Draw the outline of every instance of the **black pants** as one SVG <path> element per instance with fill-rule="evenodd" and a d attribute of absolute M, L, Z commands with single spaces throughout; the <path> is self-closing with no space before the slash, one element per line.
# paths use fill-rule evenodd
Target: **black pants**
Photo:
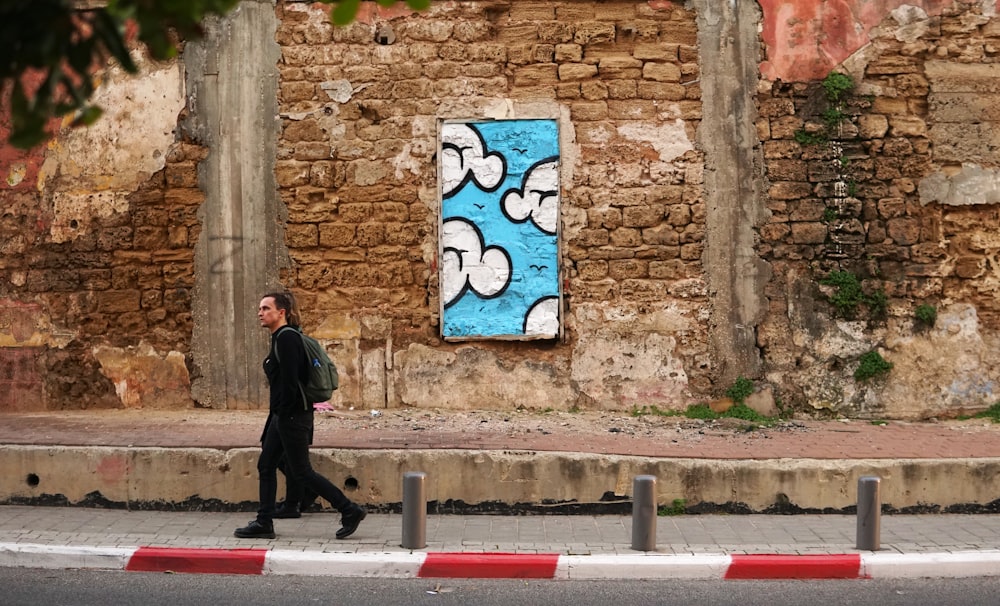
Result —
<path fill-rule="evenodd" d="M 294 479 L 289 473 L 286 458 L 283 454 L 278 460 L 277 467 L 285 478 L 286 488 L 285 502 L 290 505 L 298 504 L 303 511 L 307 510 L 315 501 L 318 495 L 309 488 L 297 486 Z M 291 496 L 300 492 L 303 496 L 301 501 L 296 502 Z"/>
<path fill-rule="evenodd" d="M 332 507 L 343 513 L 351 507 L 352 503 L 335 485 L 312 469 L 309 458 L 309 445 L 312 440 L 314 414 L 310 410 L 286 418 L 271 414 L 265 427 L 261 453 L 258 461 L 259 483 L 259 503 L 258 518 L 262 523 L 271 523 L 274 514 L 277 489 L 277 470 L 280 459 L 285 456 L 286 478 L 290 478 L 288 498 L 298 502 L 302 500 L 303 489 L 308 488 L 329 502 Z"/>

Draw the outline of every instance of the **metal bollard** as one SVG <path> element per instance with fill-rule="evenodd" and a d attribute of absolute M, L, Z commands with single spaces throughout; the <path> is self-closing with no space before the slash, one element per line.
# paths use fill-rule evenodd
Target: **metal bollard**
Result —
<path fill-rule="evenodd" d="M 639 551 L 654 551 L 656 547 L 656 530 L 657 514 L 656 491 L 656 477 L 651 475 L 642 475 L 634 477 L 633 490 L 632 533 L 632 549 Z"/>
<path fill-rule="evenodd" d="M 880 550 L 880 520 L 881 510 L 880 487 L 880 478 L 875 476 L 865 476 L 858 479 L 857 528 L 856 549 L 875 551 Z"/>
<path fill-rule="evenodd" d="M 424 487 L 426 474 L 422 472 L 405 472 L 403 478 L 402 529 L 402 540 L 401 547 L 409 549 L 421 549 L 426 547 L 426 513 L 427 507 Z"/>

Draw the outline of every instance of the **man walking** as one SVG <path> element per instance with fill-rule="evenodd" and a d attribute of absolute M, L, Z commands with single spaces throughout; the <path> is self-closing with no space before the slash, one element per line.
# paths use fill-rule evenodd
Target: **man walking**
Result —
<path fill-rule="evenodd" d="M 275 538 L 273 520 L 276 516 L 277 469 L 283 454 L 289 482 L 288 500 L 299 504 L 305 489 L 315 492 L 341 513 L 341 527 L 336 533 L 336 539 L 344 539 L 352 535 L 366 516 L 366 510 L 351 501 L 330 481 L 312 469 L 309 458 L 309 446 L 312 440 L 314 418 L 312 403 L 307 402 L 300 386 L 308 377 L 307 358 L 298 326 L 299 320 L 291 293 L 275 292 L 266 294 L 260 302 L 258 315 L 261 325 L 271 332 L 271 347 L 263 365 L 270 389 L 269 415 L 262 436 L 262 448 L 258 463 L 259 481 L 259 508 L 257 518 L 233 533 L 238 538 Z"/>

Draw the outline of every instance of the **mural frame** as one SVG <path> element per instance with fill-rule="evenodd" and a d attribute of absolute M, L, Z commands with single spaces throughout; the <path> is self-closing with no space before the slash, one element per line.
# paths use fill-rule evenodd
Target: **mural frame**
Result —
<path fill-rule="evenodd" d="M 485 118 L 481 117 L 439 118 L 437 124 L 437 148 L 435 167 L 438 179 L 436 189 L 439 210 L 437 220 L 437 261 L 434 269 L 438 279 L 438 334 L 446 342 L 485 341 L 564 341 L 565 319 L 562 245 L 563 143 L 559 117 L 541 116 L 535 117 Z M 447 153 L 454 155 L 456 147 L 446 141 L 445 130 L 468 125 L 480 125 L 488 128 L 510 123 L 524 124 L 532 121 L 543 122 L 551 131 L 550 143 L 556 152 L 532 164 L 521 180 L 520 194 L 536 190 L 528 188 L 529 173 L 537 169 L 540 174 L 553 173 L 558 188 L 540 197 L 543 201 L 554 196 L 554 210 L 542 213 L 546 219 L 538 220 L 530 212 L 523 216 L 512 216 L 503 208 L 503 214 L 513 223 L 532 225 L 552 240 L 551 253 L 547 258 L 552 260 L 551 277 L 551 293 L 539 298 L 525 314 L 521 331 L 476 332 L 470 331 L 461 334 L 449 329 L 449 306 L 466 295 L 465 289 L 455 297 L 454 281 L 446 282 L 446 273 L 457 261 L 456 250 L 461 254 L 468 251 L 448 247 L 445 242 L 459 231 L 469 238 L 474 230 L 477 234 L 484 254 L 507 254 L 496 251 L 497 247 L 484 240 L 481 231 L 460 225 L 461 217 L 450 217 L 447 211 L 448 199 L 476 178 L 470 172 L 458 182 L 446 174 Z M 492 285 L 483 294 L 477 291 L 473 294 L 481 301 L 503 296 L 511 282 L 510 275 L 501 288 L 501 276 L 491 276 Z M 513 190 L 508 180 L 507 166 L 504 162 L 501 177 L 497 183 L 476 184 L 482 191 L 493 193 L 501 191 L 504 197 Z M 555 318 L 542 314 L 546 319 L 544 324 L 531 324 L 532 310 L 543 305 L 548 313 L 555 313 Z M 529 330 L 529 326 L 545 326 L 549 330 L 541 334 Z M 547 265 L 529 265 L 539 272 L 548 271 Z M 491 153 L 480 136 L 485 160 Z M 515 266 L 507 253 L 511 276 L 515 271 Z M 467 280 L 462 289 L 470 288 Z M 490 160 L 496 166 L 497 160 Z"/>

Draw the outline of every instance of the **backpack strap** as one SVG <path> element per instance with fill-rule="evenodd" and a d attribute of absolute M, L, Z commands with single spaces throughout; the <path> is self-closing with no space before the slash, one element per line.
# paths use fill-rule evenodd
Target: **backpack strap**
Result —
<path fill-rule="evenodd" d="M 294 330 L 294 329 L 287 325 L 285 325 L 278 329 L 278 330 L 275 334 L 274 339 L 271 346 L 271 351 L 277 362 L 280 364 L 280 357 L 277 352 L 275 345 L 277 339 L 283 331 L 287 329 Z"/>
<path fill-rule="evenodd" d="M 282 332 L 287 329 L 300 334 L 300 342 L 301 340 L 301 333 L 294 328 L 288 325 L 285 325 L 278 329 L 275 334 L 271 349 L 276 361 L 280 364 L 280 357 L 277 352 L 276 341 Z M 307 400 L 301 381 L 296 378 L 296 382 L 299 388 L 300 395 L 304 404 L 304 410 L 309 410 L 310 404 Z"/>

